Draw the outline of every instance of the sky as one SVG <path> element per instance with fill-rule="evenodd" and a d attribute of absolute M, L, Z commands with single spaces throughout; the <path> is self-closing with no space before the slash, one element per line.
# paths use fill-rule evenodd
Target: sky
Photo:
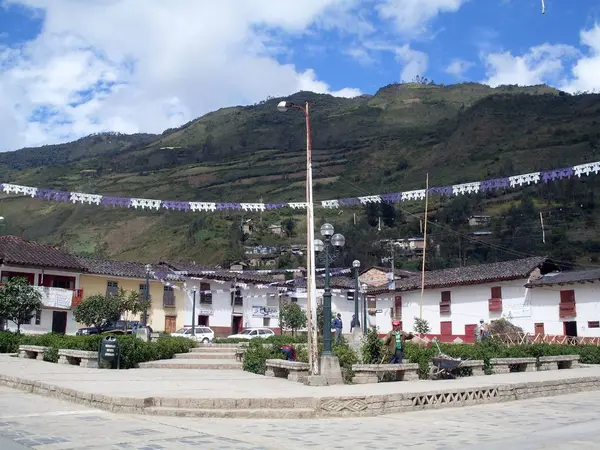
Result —
<path fill-rule="evenodd" d="M 270 96 L 281 97 L 304 89 L 344 97 L 375 93 L 377 89 L 390 83 L 413 80 L 417 75 L 445 84 L 473 81 L 495 86 L 505 84 L 528 85 L 546 83 L 571 93 L 600 91 L 600 3 L 596 0 L 546 0 L 546 13 L 542 15 L 541 0 L 161 0 L 0 0 L 0 151 L 70 141 L 89 134 L 110 131 L 126 133 L 147 132 L 156 134 L 222 107 L 256 103 Z"/>

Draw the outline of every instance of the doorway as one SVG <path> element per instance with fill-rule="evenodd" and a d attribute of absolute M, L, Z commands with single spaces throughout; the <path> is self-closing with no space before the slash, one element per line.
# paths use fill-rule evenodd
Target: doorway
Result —
<path fill-rule="evenodd" d="M 176 316 L 165 316 L 165 333 L 174 333 L 176 330 Z"/>
<path fill-rule="evenodd" d="M 52 324 L 52 333 L 62 334 L 66 334 L 67 322 L 67 311 L 53 311 Z"/>
<path fill-rule="evenodd" d="M 232 319 L 232 334 L 235 334 L 239 333 L 242 329 L 242 325 L 243 317 L 241 316 L 233 316 Z"/>
<path fill-rule="evenodd" d="M 197 324 L 200 326 L 209 326 L 209 316 L 205 315 L 198 315 L 197 319 Z"/>
<path fill-rule="evenodd" d="M 564 326 L 564 332 L 565 336 L 572 337 L 577 337 L 577 323 L 578 322 L 574 321 L 563 322 Z"/>

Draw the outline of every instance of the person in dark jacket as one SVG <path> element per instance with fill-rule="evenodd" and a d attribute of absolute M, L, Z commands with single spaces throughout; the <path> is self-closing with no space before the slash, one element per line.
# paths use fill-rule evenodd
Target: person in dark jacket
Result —
<path fill-rule="evenodd" d="M 336 318 L 334 319 L 333 324 L 334 330 L 335 332 L 334 343 L 337 344 L 342 333 L 343 325 L 343 324 L 340 313 L 338 313 Z"/>
<path fill-rule="evenodd" d="M 388 364 L 402 364 L 403 360 L 404 345 L 406 340 L 410 340 L 414 338 L 413 333 L 407 333 L 401 330 L 401 323 L 397 320 L 392 321 L 393 329 L 384 337 L 383 342 L 387 349 L 389 358 Z"/>

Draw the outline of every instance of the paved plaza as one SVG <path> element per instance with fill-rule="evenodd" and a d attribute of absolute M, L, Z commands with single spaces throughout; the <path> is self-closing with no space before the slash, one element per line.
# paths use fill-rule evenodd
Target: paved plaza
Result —
<path fill-rule="evenodd" d="M 402 448 L 425 450 L 475 449 L 492 450 L 535 450 L 539 449 L 572 450 L 600 449 L 598 408 L 600 392 L 590 392 L 508 403 L 406 413 L 369 418 L 290 420 L 230 419 L 200 419 L 116 414 L 49 398 L 0 387 L 0 450 L 21 450 L 32 448 L 43 450 L 171 450 L 205 449 L 209 450 L 358 449 L 396 450 Z"/>

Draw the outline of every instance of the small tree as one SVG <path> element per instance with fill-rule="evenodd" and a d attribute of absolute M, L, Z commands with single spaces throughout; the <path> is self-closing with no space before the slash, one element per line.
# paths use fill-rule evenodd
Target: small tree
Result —
<path fill-rule="evenodd" d="M 427 320 L 421 318 L 415 317 L 414 330 L 416 333 L 420 334 L 420 335 L 429 333 L 431 330 L 430 326 Z"/>
<path fill-rule="evenodd" d="M 280 308 L 279 315 L 279 324 L 281 329 L 291 330 L 293 336 L 295 335 L 297 330 L 306 327 L 307 323 L 307 318 L 306 314 L 300 307 L 297 303 L 289 303 L 284 305 Z"/>
<path fill-rule="evenodd" d="M 140 294 L 132 290 L 125 291 L 122 287 L 119 291 L 120 309 L 125 318 L 125 327 L 127 330 L 127 325 L 131 318 L 130 316 L 136 317 L 142 312 L 148 309 L 150 306 L 151 301 L 140 298 Z"/>
<path fill-rule="evenodd" d="M 17 327 L 17 332 L 20 333 L 21 325 L 29 323 L 33 317 L 36 311 L 40 310 L 43 306 L 41 299 L 41 294 L 32 286 L 28 282 L 26 278 L 19 277 L 10 279 L 0 291 L 0 317 L 13 322 Z"/>
<path fill-rule="evenodd" d="M 364 364 L 380 364 L 384 361 L 386 354 L 386 350 L 382 340 L 378 336 L 377 330 L 370 328 L 367 333 L 367 334 L 363 339 L 361 350 L 362 359 Z"/>
<path fill-rule="evenodd" d="M 82 323 L 89 327 L 93 326 L 99 331 L 107 323 L 119 320 L 122 313 L 122 301 L 120 296 L 104 295 L 100 294 L 96 294 L 87 297 L 74 308 L 73 314 L 77 322 Z"/>

